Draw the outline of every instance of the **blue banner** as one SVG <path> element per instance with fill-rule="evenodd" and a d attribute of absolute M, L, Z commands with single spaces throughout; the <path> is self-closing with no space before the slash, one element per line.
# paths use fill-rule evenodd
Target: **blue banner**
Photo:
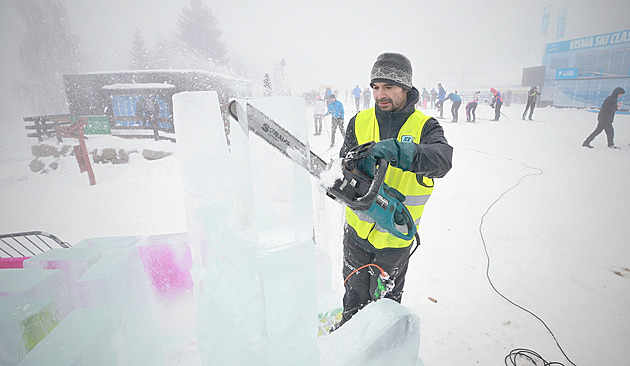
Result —
<path fill-rule="evenodd" d="M 625 31 L 620 31 L 570 40 L 546 44 L 546 54 L 553 53 L 571 51 L 599 47 L 623 44 L 630 44 L 630 30 L 623 30 Z"/>
<path fill-rule="evenodd" d="M 551 6 L 550 4 L 549 6 L 545 7 L 543 13 L 541 28 L 540 34 L 542 35 L 546 35 L 548 30 L 549 21 Z"/>
<path fill-rule="evenodd" d="M 565 8 L 558 10 L 557 29 L 557 38 L 559 39 L 564 38 L 564 32 L 566 21 L 567 8 L 565 6 Z"/>

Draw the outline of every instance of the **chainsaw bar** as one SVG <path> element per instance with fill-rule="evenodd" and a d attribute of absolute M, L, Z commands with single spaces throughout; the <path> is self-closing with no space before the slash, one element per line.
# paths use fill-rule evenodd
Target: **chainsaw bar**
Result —
<path fill-rule="evenodd" d="M 247 122 L 239 120 L 238 116 L 236 99 L 229 103 L 228 109 L 231 116 L 240 124 L 244 131 L 250 130 L 262 138 L 277 149 L 291 160 L 295 162 L 307 170 L 313 175 L 319 178 L 321 173 L 325 170 L 327 166 L 326 162 L 317 155 L 308 149 L 306 145 L 257 108 L 246 102 Z"/>

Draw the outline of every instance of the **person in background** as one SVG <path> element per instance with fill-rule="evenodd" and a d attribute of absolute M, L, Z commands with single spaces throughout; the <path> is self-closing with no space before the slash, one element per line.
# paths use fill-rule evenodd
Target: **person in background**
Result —
<path fill-rule="evenodd" d="M 326 112 L 326 105 L 322 97 L 318 94 L 315 102 L 314 109 L 314 121 L 315 131 L 314 135 L 321 135 L 322 127 L 322 121 L 323 117 Z"/>
<path fill-rule="evenodd" d="M 366 87 L 364 88 L 363 97 L 363 101 L 364 109 L 365 109 L 369 108 L 370 104 L 371 96 L 371 92 L 370 88 Z"/>
<path fill-rule="evenodd" d="M 456 90 L 455 93 L 449 93 L 449 95 L 444 99 L 447 100 L 451 100 L 452 104 L 451 109 L 452 116 L 453 118 L 451 122 L 458 122 L 458 111 L 461 105 L 462 101 L 461 97 L 457 94 Z"/>
<path fill-rule="evenodd" d="M 427 101 L 428 101 L 430 97 L 429 93 L 426 88 L 423 88 L 422 94 L 422 108 L 425 109 L 427 108 Z"/>
<path fill-rule="evenodd" d="M 420 97 L 418 90 L 412 85 L 412 67 L 409 59 L 400 53 L 384 53 L 378 57 L 371 70 L 371 85 L 376 106 L 357 113 L 349 122 L 344 143 L 338 155 L 343 158 L 356 146 L 373 141 L 377 142 L 370 151 L 370 159 L 383 158 L 390 164 L 384 182 L 405 196 L 404 203 L 410 212 L 417 228 L 425 205 L 433 189 L 433 178 L 442 178 L 451 169 L 453 148 L 447 142 L 443 129 L 435 118 L 430 117 L 415 109 Z M 345 214 L 343 275 L 345 291 L 341 321 L 335 325 L 333 330 L 338 328 L 369 303 L 375 300 L 375 289 L 378 281 L 368 268 L 355 271 L 365 265 L 378 265 L 390 275 L 394 282 L 394 288 L 384 296 L 400 303 L 402 298 L 404 284 L 413 240 L 400 239 L 380 228 L 363 212 L 356 212 L 346 207 Z"/>
<path fill-rule="evenodd" d="M 358 83 L 352 91 L 352 94 L 354 98 L 355 102 L 356 109 L 357 113 L 360 109 L 360 101 L 362 94 L 362 92 L 358 85 Z"/>
<path fill-rule="evenodd" d="M 513 95 L 511 90 L 507 90 L 507 91 L 505 94 L 504 102 L 507 108 L 511 106 L 512 98 Z"/>
<path fill-rule="evenodd" d="M 595 129 L 586 139 L 583 143 L 582 146 L 589 148 L 594 148 L 590 144 L 596 136 L 605 131 L 607 138 L 608 147 L 612 149 L 618 149 L 620 148 L 614 145 L 614 130 L 612 125 L 616 111 L 620 109 L 622 103 L 617 100 L 626 92 L 622 87 L 615 88 L 610 96 L 606 97 L 601 107 L 597 117 L 598 123 Z"/>
<path fill-rule="evenodd" d="M 439 118 L 443 118 L 443 104 L 445 100 L 446 96 L 446 92 L 441 83 L 438 83 L 438 100 L 436 104 L 436 106 L 439 112 L 440 113 Z"/>
<path fill-rule="evenodd" d="M 331 101 L 328 105 L 328 109 L 325 115 L 332 114 L 331 127 L 331 142 L 330 147 L 333 147 L 335 143 L 335 136 L 337 127 L 339 127 L 340 132 L 343 138 L 345 134 L 344 127 L 344 108 L 342 103 L 336 99 L 336 95 L 331 93 L 330 98 Z"/>
<path fill-rule="evenodd" d="M 540 92 L 538 92 L 538 90 L 537 86 L 532 86 L 529 91 L 528 94 L 528 98 L 525 110 L 523 113 L 522 118 L 524 120 L 526 119 L 526 115 L 529 108 L 529 115 L 528 119 L 531 121 L 533 120 L 532 118 L 534 110 L 538 96 L 540 96 Z"/>
<path fill-rule="evenodd" d="M 478 105 L 476 97 L 474 100 L 468 103 L 467 104 L 465 108 L 466 114 L 466 121 L 469 122 L 475 122 L 476 120 L 476 109 Z"/>
<path fill-rule="evenodd" d="M 436 101 L 437 95 L 436 89 L 432 88 L 430 93 L 431 107 L 431 108 L 435 108 Z"/>
<path fill-rule="evenodd" d="M 498 121 L 501 113 L 501 107 L 503 103 L 503 99 L 500 92 L 497 90 L 491 87 L 490 91 L 493 95 L 492 101 L 490 105 L 495 111 L 495 116 L 493 120 L 491 121 Z"/>
<path fill-rule="evenodd" d="M 330 99 L 331 94 L 333 94 L 333 93 L 330 87 L 326 87 L 325 91 L 324 98 L 326 105 L 330 104 L 331 100 Z"/>

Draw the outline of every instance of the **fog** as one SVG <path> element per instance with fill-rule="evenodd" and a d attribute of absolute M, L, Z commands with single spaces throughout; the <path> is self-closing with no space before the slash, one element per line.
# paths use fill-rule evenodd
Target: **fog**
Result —
<path fill-rule="evenodd" d="M 533 0 L 525 2 L 501 1 L 406 1 L 402 0 L 382 1 L 368 0 L 272 1 L 233 0 L 220 2 L 206 0 L 205 5 L 214 13 L 228 50 L 229 63 L 253 81 L 261 81 L 265 73 L 272 74 L 274 65 L 285 58 L 292 89 L 296 93 L 327 85 L 343 90 L 358 84 L 362 87 L 367 86 L 371 67 L 378 54 L 387 51 L 401 52 L 411 59 L 414 70 L 414 84 L 419 87 L 434 87 L 440 81 L 448 89 L 519 85 L 523 67 L 540 65 L 546 43 L 629 28 L 627 17 L 630 12 L 630 2 L 624 0 L 580 1 Z M 96 1 L 64 0 L 70 25 L 79 38 L 84 58 L 81 71 L 96 71 L 128 69 L 133 34 L 136 29 L 142 32 L 148 47 L 153 47 L 159 37 L 173 42 L 181 9 L 190 6 L 189 0 L 172 0 L 161 2 L 146 0 L 127 1 L 119 0 Z M 2 63 L 0 79 L 2 110 L 7 112 L 16 74 L 20 73 L 18 47 L 24 30 L 21 18 L 15 10 L 16 0 L 1 0 L 0 5 L 0 31 Z M 567 8 L 565 38 L 556 39 L 557 10 Z M 548 34 L 540 35 L 543 9 L 551 6 Z"/>

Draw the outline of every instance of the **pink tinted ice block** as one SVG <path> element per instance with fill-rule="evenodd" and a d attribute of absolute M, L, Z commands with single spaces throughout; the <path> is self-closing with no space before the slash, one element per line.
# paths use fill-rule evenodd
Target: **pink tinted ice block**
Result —
<path fill-rule="evenodd" d="M 23 268 L 23 262 L 30 257 L 17 257 L 15 258 L 0 258 L 0 269 L 7 268 Z"/>
<path fill-rule="evenodd" d="M 190 270 L 192 266 L 192 259 L 189 247 L 185 236 L 179 235 L 165 236 L 154 236 L 147 238 L 144 245 L 139 245 L 138 247 L 141 259 L 146 273 L 155 292 L 163 299 L 169 301 L 173 301 L 181 294 L 190 291 L 194 285 L 190 274 Z"/>

